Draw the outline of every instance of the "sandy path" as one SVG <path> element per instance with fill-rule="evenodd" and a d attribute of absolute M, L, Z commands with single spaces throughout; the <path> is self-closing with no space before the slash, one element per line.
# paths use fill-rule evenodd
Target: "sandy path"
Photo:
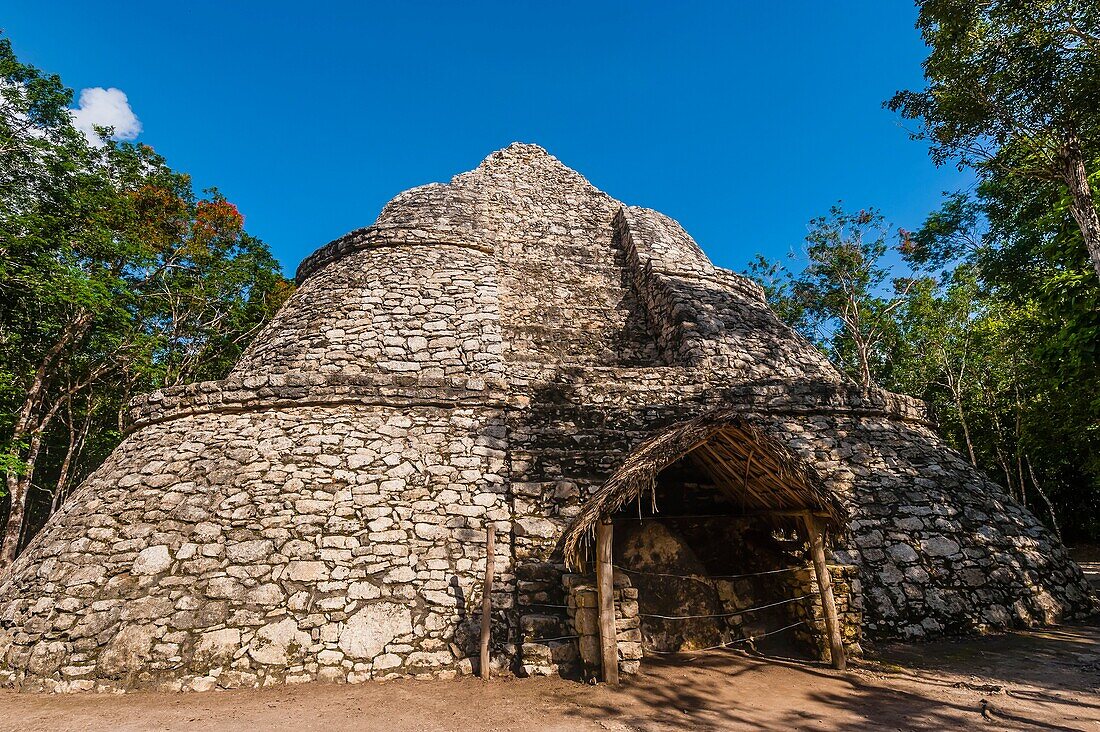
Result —
<path fill-rule="evenodd" d="M 595 687 L 557 679 L 426 681 L 405 681 L 344 686 L 316 685 L 194 694 L 134 693 L 120 696 L 92 694 L 57 696 L 0 692 L 0 730 L 226 730 L 248 732 L 271 729 L 339 731 L 346 730 L 658 730 L 677 729 L 938 730 L 962 728 L 1100 730 L 1100 626 L 1092 625 L 961 641 L 943 641 L 917 646 L 892 646 L 879 650 L 883 660 L 842 675 L 822 667 L 752 657 L 734 652 L 711 653 L 699 658 L 646 663 L 646 673 L 618 689 Z M 984 718 L 981 700 L 989 704 Z"/>

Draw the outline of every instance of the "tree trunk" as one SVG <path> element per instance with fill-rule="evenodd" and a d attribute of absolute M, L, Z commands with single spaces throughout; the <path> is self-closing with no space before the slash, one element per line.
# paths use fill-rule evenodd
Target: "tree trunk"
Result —
<path fill-rule="evenodd" d="M 22 513 L 25 513 L 25 505 L 31 489 L 39 455 L 40 455 L 43 442 L 43 431 L 36 431 L 31 438 L 30 447 L 26 461 L 26 471 L 20 478 L 23 501 Z M 24 519 L 15 540 L 15 554 L 16 556 L 26 534 L 27 525 Z"/>
<path fill-rule="evenodd" d="M 1021 430 L 1022 426 L 1022 405 L 1020 401 L 1019 390 L 1018 386 L 1014 388 L 1015 394 L 1016 408 L 1015 429 L 1016 431 L 1015 438 L 1017 473 L 1020 489 L 1020 499 L 1022 504 L 1027 508 L 1026 485 L 1023 469 L 1023 461 L 1022 438 Z"/>
<path fill-rule="evenodd" d="M 852 332 L 853 342 L 856 348 L 860 371 L 860 386 L 864 392 L 869 392 L 873 382 L 871 373 L 871 369 L 869 361 L 870 357 L 869 352 L 870 346 L 863 341 L 858 332 Z"/>
<path fill-rule="evenodd" d="M 1003 433 L 998 416 L 995 410 L 995 404 L 991 395 L 987 391 L 983 393 L 990 411 L 991 419 L 994 430 L 994 439 L 992 442 L 998 464 L 1002 467 L 1006 480 L 1006 487 L 1010 496 L 1017 497 L 1017 493 L 1013 483 L 1012 474 L 1007 459 L 1001 446 L 1004 440 Z"/>
<path fill-rule="evenodd" d="M 24 463 L 25 467 L 23 475 L 10 470 L 6 475 L 6 481 L 11 501 L 10 511 L 0 541 L 0 573 L 4 572 L 14 560 L 18 552 L 23 530 L 26 502 L 45 432 L 57 414 L 62 402 L 59 400 L 28 430 L 24 424 L 24 430 L 13 435 L 12 443 L 16 443 L 29 434 L 30 439 Z M 28 412 L 32 415 L 35 410 Z"/>
<path fill-rule="evenodd" d="M 84 417 L 79 430 L 74 429 L 71 411 L 69 417 L 69 438 L 67 450 L 57 479 L 50 511 L 50 516 L 59 509 L 68 491 L 68 485 L 73 468 L 83 449 L 94 412 L 94 405 L 90 401 L 86 407 Z"/>
<path fill-rule="evenodd" d="M 81 311 L 63 329 L 57 340 L 45 354 L 31 381 L 23 404 L 17 415 L 10 439 L 10 443 L 17 446 L 27 436 L 44 429 L 60 405 L 60 401 L 49 414 L 35 422 L 35 415 L 42 408 L 46 391 L 50 382 L 51 368 L 69 344 L 82 338 L 87 332 L 93 320 L 91 312 Z M 33 460 L 28 458 L 26 476 L 11 471 L 6 474 L 6 483 L 12 505 L 0 541 L 0 572 L 4 571 L 14 559 L 17 552 L 23 524 L 27 494 L 33 469 Z M 32 435 L 32 446 L 35 439 Z"/>
<path fill-rule="evenodd" d="M 16 473 L 8 472 L 6 478 L 7 491 L 11 502 L 9 514 L 0 543 L 0 577 L 15 559 L 21 533 L 26 502 L 26 488 L 30 484 L 24 483 Z"/>
<path fill-rule="evenodd" d="M 42 431 L 36 431 L 32 434 L 25 463 L 26 467 L 24 474 L 20 475 L 9 473 L 7 483 L 11 499 L 11 507 L 0 547 L 0 572 L 4 571 L 14 560 L 18 552 L 23 533 L 26 503 L 33 478 L 38 456 L 41 450 L 43 435 Z M 52 411 L 50 417 L 56 413 Z"/>
<path fill-rule="evenodd" d="M 965 415 L 962 400 L 956 395 L 956 405 L 959 415 L 960 423 L 968 451 L 969 458 L 973 466 L 977 467 L 977 462 L 974 448 L 968 424 Z"/>
<path fill-rule="evenodd" d="M 941 347 L 941 355 L 943 366 L 943 372 L 952 395 L 959 417 L 961 427 L 968 451 L 969 458 L 973 466 L 977 468 L 977 461 L 968 423 L 966 417 L 962 397 L 962 369 L 958 379 L 955 378 L 950 366 L 945 350 Z"/>
<path fill-rule="evenodd" d="M 68 344 L 82 338 L 92 321 L 91 313 L 82 310 L 75 319 L 64 327 L 58 339 L 44 356 L 28 388 L 26 397 L 13 428 L 12 442 L 16 443 L 31 429 L 30 424 L 33 416 L 40 403 L 49 382 L 50 369 Z"/>
<path fill-rule="evenodd" d="M 1066 138 L 1062 154 L 1062 175 L 1070 194 L 1070 210 L 1079 227 L 1095 271 L 1100 279 L 1100 218 L 1093 198 L 1084 156 L 1077 134 L 1070 134 Z"/>
<path fill-rule="evenodd" d="M 1060 541 L 1062 539 L 1060 528 L 1056 518 L 1054 507 L 1048 496 L 1039 483 L 1036 478 L 1029 459 L 1025 457 L 1025 460 L 1031 480 L 1036 490 L 1046 505 L 1054 533 Z"/>

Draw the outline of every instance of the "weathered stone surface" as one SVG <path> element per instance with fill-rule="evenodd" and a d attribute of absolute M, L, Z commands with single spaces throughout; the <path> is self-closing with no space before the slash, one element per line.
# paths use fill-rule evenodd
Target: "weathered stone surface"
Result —
<path fill-rule="evenodd" d="M 654 574 L 640 574 L 631 579 L 641 594 L 645 596 L 648 613 L 671 616 L 686 615 L 702 616 L 722 613 L 724 609 L 714 586 L 686 578 L 661 576 L 657 573 L 691 576 L 705 576 L 707 571 L 684 538 L 659 522 L 651 521 L 632 528 L 620 541 L 620 563 L 633 569 Z M 654 617 L 642 621 L 643 630 L 653 649 L 664 652 L 708 648 L 723 642 L 719 624 L 712 619 L 702 618 L 671 622 Z"/>
<path fill-rule="evenodd" d="M 28 672 L 40 677 L 50 677 L 59 670 L 69 651 L 65 644 L 58 641 L 46 643 L 40 643 L 35 646 L 30 656 L 27 668 Z M 0 659 L 4 656 L 0 651 Z"/>
<path fill-rule="evenodd" d="M 287 578 L 294 581 L 315 581 L 327 579 L 328 571 L 326 566 L 323 562 L 309 561 L 294 561 L 289 564 L 286 573 Z"/>
<path fill-rule="evenodd" d="M 128 673 L 140 671 L 150 660 L 150 654 L 157 629 L 151 625 L 126 625 L 106 645 L 100 654 L 96 668 L 97 674 L 106 678 L 116 678 Z"/>
<path fill-rule="evenodd" d="M 338 646 L 351 659 L 371 659 L 380 654 L 389 643 L 402 636 L 412 632 L 411 614 L 407 606 L 386 602 L 378 602 L 366 606 L 348 619 L 340 629 Z"/>
<path fill-rule="evenodd" d="M 921 549 L 930 556 L 935 557 L 945 557 L 957 554 L 960 548 L 959 544 L 948 538 L 940 536 L 935 536 L 921 541 Z"/>
<path fill-rule="evenodd" d="M 172 560 L 168 547 L 164 545 L 158 545 L 143 549 L 137 556 L 134 561 L 132 572 L 137 575 L 154 575 L 165 571 L 170 567 Z"/>
<path fill-rule="evenodd" d="M 241 631 L 233 627 L 223 629 L 204 633 L 200 638 L 194 652 L 193 665 L 196 670 L 202 671 L 219 666 L 227 665 L 241 645 Z"/>
<path fill-rule="evenodd" d="M 238 563 L 250 563 L 265 560 L 271 556 L 273 549 L 271 540 L 253 540 L 229 545 L 227 547 L 227 556 L 230 561 Z"/>
<path fill-rule="evenodd" d="M 312 642 L 309 634 L 300 630 L 296 621 L 289 616 L 279 621 L 264 626 L 258 630 L 255 637 L 251 642 L 248 652 L 249 656 L 260 664 L 280 666 L 284 666 L 301 658 L 304 652 Z"/>
<path fill-rule="evenodd" d="M 850 509 L 849 543 L 838 548 L 862 580 L 864 632 L 870 637 L 922 637 L 1070 618 L 1092 607 L 1087 586 L 1061 546 L 1037 520 L 936 436 L 919 401 L 857 388 L 774 316 L 757 284 L 712 264 L 679 224 L 656 212 L 622 205 L 536 146 L 516 145 L 490 155 L 476 170 L 396 196 L 373 224 L 322 247 L 300 265 L 298 288 L 225 379 L 160 390 L 132 402 L 128 437 L 67 501 L 0 582 L 0 683 L 48 687 L 64 675 L 92 687 L 106 679 L 117 686 L 174 683 L 198 690 L 316 679 L 358 680 L 402 674 L 471 672 L 487 524 L 497 529 L 494 664 L 541 674 L 577 664 L 574 640 L 539 640 L 571 634 L 554 546 L 587 497 L 652 432 L 715 407 L 735 408 L 809 464 Z"/>

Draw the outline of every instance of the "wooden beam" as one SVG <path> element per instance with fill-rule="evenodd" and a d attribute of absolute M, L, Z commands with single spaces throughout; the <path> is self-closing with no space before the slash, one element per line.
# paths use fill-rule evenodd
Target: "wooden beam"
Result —
<path fill-rule="evenodd" d="M 489 521 L 487 529 L 485 574 L 483 585 L 483 592 L 480 647 L 480 677 L 484 680 L 490 679 L 490 658 L 491 614 L 492 610 L 491 595 L 493 582 L 494 568 L 495 538 L 495 525 Z"/>
<path fill-rule="evenodd" d="M 747 490 L 749 477 L 752 466 L 752 463 L 754 455 L 754 450 L 750 450 L 745 462 L 745 468 L 742 483 L 743 489 Z"/>
<path fill-rule="evenodd" d="M 734 490 L 732 484 L 723 473 L 723 467 L 717 462 L 717 458 L 709 447 L 705 447 L 696 452 L 696 458 L 714 482 L 714 487 L 731 501 L 743 501 L 743 495 Z"/>
<path fill-rule="evenodd" d="M 597 561 L 596 568 L 599 612 L 599 630 L 601 646 L 601 662 L 604 681 L 615 686 L 619 683 L 617 640 L 615 625 L 615 619 L 612 545 L 613 541 L 613 525 L 609 522 L 601 521 L 597 526 Z"/>
<path fill-rule="evenodd" d="M 817 518 L 828 520 L 832 518 L 828 512 L 822 511 L 807 511 L 803 509 L 778 509 L 776 510 L 764 510 L 734 513 L 697 514 L 683 515 L 664 514 L 636 516 L 612 516 L 612 520 L 621 521 L 692 519 L 736 519 L 766 517 L 787 517 L 803 519 L 808 513 Z"/>
<path fill-rule="evenodd" d="M 812 513 L 806 513 L 803 519 L 809 534 L 811 554 L 824 612 L 832 665 L 837 669 L 842 671 L 846 669 L 846 655 L 842 640 L 830 573 L 826 564 L 823 535 L 821 529 Z"/>
<path fill-rule="evenodd" d="M 828 519 L 832 518 L 831 514 L 825 511 L 788 510 L 771 510 L 767 511 L 759 512 L 759 515 L 765 515 L 797 517 L 804 517 L 807 515 L 817 518 Z"/>
<path fill-rule="evenodd" d="M 746 498 L 751 498 L 759 505 L 767 506 L 767 500 L 758 494 L 758 492 L 748 486 L 747 482 L 743 485 L 741 493 L 737 494 L 734 487 L 738 478 L 738 474 L 717 451 L 714 446 L 708 444 L 702 448 L 720 467 L 720 472 L 724 475 L 724 479 L 733 495 L 740 497 L 743 509 L 746 503 Z M 722 479 L 723 475 L 715 476 Z"/>

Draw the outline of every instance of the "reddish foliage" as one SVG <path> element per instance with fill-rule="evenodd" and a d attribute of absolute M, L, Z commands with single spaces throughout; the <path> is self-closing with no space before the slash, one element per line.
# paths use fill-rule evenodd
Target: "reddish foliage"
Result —
<path fill-rule="evenodd" d="M 244 218 L 232 203 L 222 200 L 214 201 L 200 201 L 196 207 L 192 231 L 194 238 L 201 242 L 207 242 L 217 237 L 234 238 L 243 230 Z"/>

